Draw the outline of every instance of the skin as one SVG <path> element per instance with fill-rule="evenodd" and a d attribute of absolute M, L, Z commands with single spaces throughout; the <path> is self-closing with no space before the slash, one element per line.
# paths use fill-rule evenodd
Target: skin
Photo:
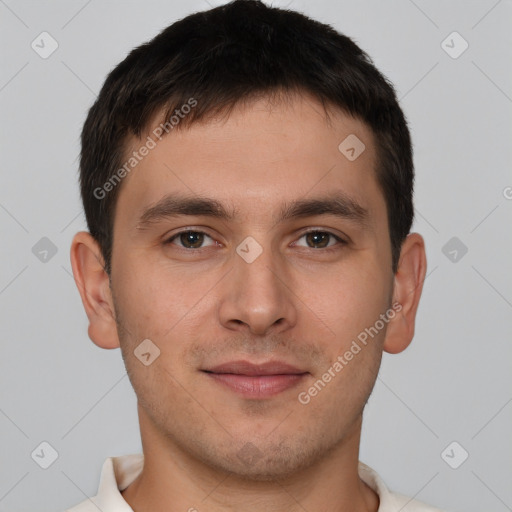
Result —
<path fill-rule="evenodd" d="M 192 508 L 202 511 L 377 511 L 379 502 L 376 493 L 360 480 L 357 470 L 363 408 L 375 383 L 383 351 L 398 353 L 410 344 L 426 268 L 424 242 L 419 234 L 409 234 L 403 245 L 397 273 L 391 271 L 391 250 L 384 197 L 375 178 L 376 154 L 372 132 L 363 122 L 334 111 L 328 123 L 321 105 L 305 94 L 284 102 L 261 99 L 237 108 L 226 118 L 195 124 L 165 136 L 123 181 L 115 213 L 111 287 L 97 243 L 86 231 L 75 234 L 71 249 L 72 268 L 89 321 L 89 338 L 99 346 L 108 349 L 120 347 L 137 399 L 145 466 L 141 474 L 122 494 L 135 512 L 183 511 Z M 309 372 L 298 385 L 266 399 L 246 399 L 199 370 L 239 358 L 257 363 L 279 359 Z M 211 198 L 238 210 L 233 220 L 187 215 L 161 219 L 144 229 L 135 228 L 143 210 L 171 192 Z M 342 191 L 367 210 L 366 223 L 321 213 L 276 223 L 274 217 L 285 202 L 323 197 Z M 396 302 L 402 305 L 400 311 L 306 406 L 297 400 L 298 393 L 309 389 L 348 348 L 360 332 L 374 323 Z M 206 232 L 203 249 L 184 248 L 179 236 L 171 243 L 164 242 L 183 228 Z M 150 339 L 160 349 L 160 356 L 147 367 L 136 358 L 133 352 L 143 339 Z M 350 133 L 365 143 L 365 152 L 351 162 L 337 148 Z M 254 238 L 264 251 L 249 264 L 235 250 L 248 235 Z M 346 244 L 324 235 L 319 247 L 304 232 L 313 228 L 342 237 Z M 256 455 L 252 461 L 240 456 L 247 442 Z M 142 141 L 130 140 L 132 150 L 140 146 Z"/>

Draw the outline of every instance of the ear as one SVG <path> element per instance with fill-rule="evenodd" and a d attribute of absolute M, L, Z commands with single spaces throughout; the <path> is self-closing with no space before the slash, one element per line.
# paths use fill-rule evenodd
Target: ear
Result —
<path fill-rule="evenodd" d="M 408 235 L 402 245 L 399 263 L 394 279 L 393 304 L 397 303 L 402 306 L 396 308 L 397 314 L 388 322 L 383 348 L 387 353 L 398 353 L 406 349 L 414 337 L 415 320 L 426 272 L 426 259 L 424 239 L 417 232 Z"/>
<path fill-rule="evenodd" d="M 119 342 L 108 273 L 104 269 L 104 262 L 99 245 L 90 233 L 83 231 L 75 234 L 71 246 L 70 256 L 73 273 L 89 322 L 88 334 L 90 338 L 97 346 L 107 349 L 119 348 Z"/>

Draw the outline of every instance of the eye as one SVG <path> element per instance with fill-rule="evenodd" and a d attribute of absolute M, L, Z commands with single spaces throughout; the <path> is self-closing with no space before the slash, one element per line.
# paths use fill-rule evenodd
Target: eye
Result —
<path fill-rule="evenodd" d="M 185 230 L 177 233 L 165 241 L 165 244 L 173 244 L 175 240 L 179 242 L 178 246 L 187 249 L 198 249 L 207 246 L 215 245 L 212 238 L 204 232 L 191 230 Z M 209 239 L 212 243 L 206 244 L 208 245 L 203 245 L 206 239 Z"/>
<path fill-rule="evenodd" d="M 306 246 L 297 242 L 293 245 L 295 245 L 317 249 L 330 248 L 337 245 L 342 244 L 342 245 L 346 244 L 346 241 L 331 232 L 319 230 L 312 230 L 303 234 L 299 239 L 300 240 L 304 238 L 306 242 Z"/>
<path fill-rule="evenodd" d="M 164 242 L 166 244 L 173 244 L 185 249 L 200 249 L 209 246 L 216 245 L 216 242 L 208 235 L 204 232 L 195 230 L 185 230 L 175 234 Z M 293 243 L 296 246 L 308 247 L 314 249 L 326 249 L 330 250 L 333 246 L 346 244 L 346 241 L 340 237 L 328 231 L 316 230 L 311 230 L 303 234 L 298 240 L 305 239 L 305 244 L 297 242 Z"/>

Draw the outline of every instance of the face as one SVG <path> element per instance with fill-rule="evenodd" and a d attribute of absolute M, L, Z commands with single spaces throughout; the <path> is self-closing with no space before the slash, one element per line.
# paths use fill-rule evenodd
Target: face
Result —
<path fill-rule="evenodd" d="M 376 155 L 372 133 L 363 123 L 337 112 L 327 123 L 321 105 L 303 95 L 290 102 L 270 105 L 262 99 L 234 111 L 227 119 L 192 125 L 163 137 L 122 184 L 115 215 L 112 267 L 112 290 L 122 354 L 139 403 L 139 415 L 161 440 L 209 465 L 256 479 L 277 478 L 311 465 L 353 437 L 378 371 L 393 292 L 390 244 L 385 201 L 375 177 Z M 355 161 L 349 147 L 343 154 L 337 146 L 352 134 L 366 145 Z M 147 366 L 134 353 L 143 340 L 152 340 L 143 345 Z M 167 197 L 165 207 L 153 208 Z M 132 141 L 135 150 L 142 142 Z"/>

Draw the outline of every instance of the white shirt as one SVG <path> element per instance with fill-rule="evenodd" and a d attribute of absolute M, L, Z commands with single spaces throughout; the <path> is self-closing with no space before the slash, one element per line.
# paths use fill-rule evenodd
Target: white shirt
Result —
<path fill-rule="evenodd" d="M 99 486 L 97 495 L 82 502 L 73 508 L 66 510 L 66 512 L 106 512 L 133 512 L 133 510 L 123 498 L 120 491 L 126 489 L 136 478 L 143 469 L 143 454 L 133 454 L 116 457 L 106 458 L 102 468 Z M 435 508 L 402 495 L 390 492 L 378 474 L 368 466 L 360 461 L 358 471 L 361 479 L 378 494 L 380 501 L 378 512 L 444 512 L 440 509 Z"/>

